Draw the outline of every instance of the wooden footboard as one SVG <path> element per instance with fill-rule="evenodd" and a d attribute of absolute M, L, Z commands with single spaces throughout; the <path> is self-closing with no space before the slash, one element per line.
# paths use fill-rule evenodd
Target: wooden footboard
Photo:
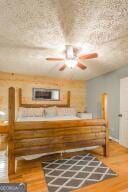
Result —
<path fill-rule="evenodd" d="M 105 139 L 106 135 L 105 122 L 104 120 L 67 120 L 69 121 L 66 120 L 62 121 L 40 122 L 19 122 L 15 123 L 14 134 L 14 155 L 17 156 L 28 155 L 42 153 L 53 152 L 58 151 L 83 147 L 90 146 L 101 145 L 105 146 Z"/>
<path fill-rule="evenodd" d="M 56 121 L 24 122 L 15 122 L 14 118 L 14 114 L 15 108 L 14 101 L 12 103 L 12 99 L 14 100 L 14 92 L 15 92 L 14 88 L 10 88 L 9 93 L 11 100 L 9 107 L 10 107 L 10 116 L 9 121 L 10 125 L 9 144 L 9 159 L 8 163 L 9 167 L 9 174 L 15 174 L 15 158 L 21 156 L 36 154 L 51 152 L 67 150 L 68 149 L 72 149 L 91 146 L 102 146 L 104 149 L 105 155 L 108 156 L 108 126 L 106 110 L 106 103 L 107 105 L 106 95 L 103 95 L 102 100 L 102 113 L 103 119 L 81 120 L 62 120 Z"/>

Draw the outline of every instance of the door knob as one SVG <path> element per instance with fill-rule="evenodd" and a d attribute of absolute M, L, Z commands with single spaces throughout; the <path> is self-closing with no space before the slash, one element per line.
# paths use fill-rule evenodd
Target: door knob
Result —
<path fill-rule="evenodd" d="M 122 117 L 122 114 L 118 114 L 118 117 Z"/>

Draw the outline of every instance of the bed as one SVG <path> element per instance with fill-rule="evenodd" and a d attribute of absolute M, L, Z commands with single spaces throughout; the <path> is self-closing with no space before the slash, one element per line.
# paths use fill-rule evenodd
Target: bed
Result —
<path fill-rule="evenodd" d="M 16 169 L 16 159 L 22 157 L 33 155 L 37 155 L 48 154 L 59 152 L 81 148 L 81 149 L 86 147 L 95 146 L 103 146 L 104 155 L 108 157 L 108 129 L 107 106 L 107 94 L 102 94 L 102 115 L 101 119 L 89 119 L 85 120 L 78 117 L 59 117 L 49 118 L 51 117 L 43 118 L 38 117 L 34 118 L 20 118 L 16 120 L 15 109 L 15 88 L 11 87 L 9 90 L 9 132 L 8 155 L 8 170 L 9 175 L 14 174 Z M 20 88 L 19 93 L 19 107 L 30 108 L 45 108 L 52 105 L 45 105 L 23 104 L 22 101 L 22 93 Z M 70 91 L 67 94 L 67 103 L 62 105 L 57 105 L 58 108 L 65 107 L 70 107 Z"/>

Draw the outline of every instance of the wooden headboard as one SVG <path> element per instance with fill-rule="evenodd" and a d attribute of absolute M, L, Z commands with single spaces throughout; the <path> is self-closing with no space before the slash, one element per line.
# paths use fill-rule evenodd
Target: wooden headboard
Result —
<path fill-rule="evenodd" d="M 22 90 L 23 89 L 19 88 L 19 107 L 32 108 L 48 107 L 56 106 L 59 107 L 70 107 L 70 98 L 71 94 L 69 90 L 67 93 L 67 100 L 66 104 L 26 104 L 22 103 Z"/>

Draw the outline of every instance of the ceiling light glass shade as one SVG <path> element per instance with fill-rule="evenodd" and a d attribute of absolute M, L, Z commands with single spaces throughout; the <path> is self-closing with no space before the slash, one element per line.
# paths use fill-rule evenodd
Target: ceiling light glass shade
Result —
<path fill-rule="evenodd" d="M 77 60 L 73 59 L 66 59 L 65 62 L 66 65 L 68 66 L 66 67 L 73 68 L 77 65 Z"/>

